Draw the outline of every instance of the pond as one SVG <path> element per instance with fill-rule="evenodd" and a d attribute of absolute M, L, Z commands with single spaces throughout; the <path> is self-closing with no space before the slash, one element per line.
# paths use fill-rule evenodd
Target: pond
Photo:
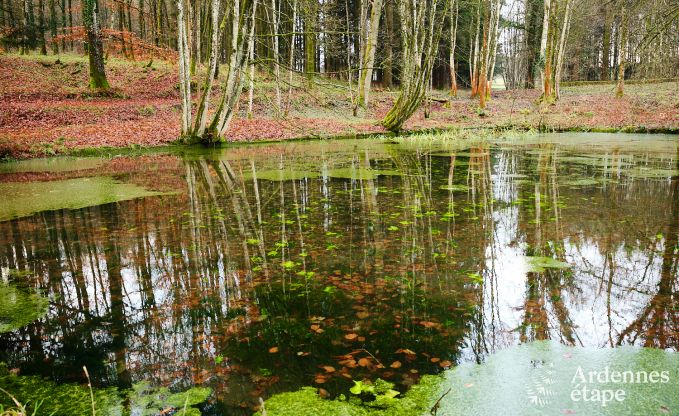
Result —
<path fill-rule="evenodd" d="M 347 393 L 355 380 L 388 380 L 402 393 L 426 375 L 467 363 L 484 363 L 494 354 L 531 341 L 552 340 L 564 345 L 608 349 L 624 346 L 650 347 L 676 352 L 679 345 L 679 140 L 661 135 L 564 134 L 478 137 L 456 140 L 443 135 L 393 139 L 314 141 L 235 146 L 222 149 L 172 148 L 106 158 L 75 158 L 0 164 L 0 294 L 13 293 L 12 302 L 27 302 L 33 316 L 17 316 L 17 306 L 0 307 L 0 360 L 20 375 L 42 376 L 59 383 L 85 381 L 82 367 L 86 365 L 94 386 L 127 388 L 141 381 L 179 392 L 198 385 L 213 389 L 202 414 L 251 414 L 262 398 L 312 385 L 332 397 Z"/>

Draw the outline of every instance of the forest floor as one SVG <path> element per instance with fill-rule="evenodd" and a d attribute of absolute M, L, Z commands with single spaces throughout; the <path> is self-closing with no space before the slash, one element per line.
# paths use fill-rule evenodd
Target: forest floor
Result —
<path fill-rule="evenodd" d="M 88 148 L 150 146 L 169 144 L 178 139 L 180 109 L 176 68 L 173 64 L 161 61 L 137 62 L 111 58 L 107 62 L 107 75 L 115 93 L 107 97 L 93 97 L 87 89 L 87 59 L 78 55 L 47 56 L 0 54 L 0 158 L 27 158 L 67 153 Z M 460 128 L 499 128 L 598 131 L 679 131 L 679 82 L 627 85 L 625 98 L 615 98 L 613 83 L 562 88 L 562 99 L 553 105 L 537 104 L 539 92 L 535 90 L 494 91 L 484 113 L 478 110 L 478 100 L 469 100 L 469 91 L 461 90 L 458 98 L 448 100 L 447 91 L 436 91 L 433 103 L 430 118 L 426 119 L 421 109 L 404 126 L 409 130 Z M 228 141 L 252 141 L 359 135 L 385 132 L 379 122 L 399 93 L 375 87 L 371 107 L 360 117 L 353 117 L 348 85 L 340 81 L 317 77 L 311 87 L 299 75 L 293 78 L 294 89 L 288 118 L 277 118 L 274 113 L 274 83 L 270 74 L 262 72 L 258 76 L 255 90 L 253 119 L 246 119 L 247 94 L 243 94 L 238 114 L 227 134 Z M 284 87 L 283 102 L 287 102 L 287 82 Z"/>

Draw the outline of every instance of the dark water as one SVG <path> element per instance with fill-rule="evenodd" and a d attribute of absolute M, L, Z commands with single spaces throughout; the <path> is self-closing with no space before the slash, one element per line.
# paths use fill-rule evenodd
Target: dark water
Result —
<path fill-rule="evenodd" d="M 566 344 L 608 348 L 624 345 L 648 346 L 675 351 L 679 348 L 679 142 L 674 137 L 591 134 L 478 140 L 448 143 L 428 138 L 398 140 L 294 143 L 120 157 L 86 166 L 84 171 L 37 172 L 35 165 L 0 175 L 0 182 L 66 179 L 88 176 L 107 176 L 167 194 L 78 209 L 46 211 L 0 223 L 0 264 L 3 279 L 23 279 L 51 300 L 46 318 L 0 336 L 0 360 L 24 374 L 40 374 L 58 381 L 83 381 L 81 366 L 86 365 L 96 385 L 128 386 L 140 379 L 179 390 L 200 384 L 214 388 L 212 413 L 249 413 L 259 398 L 311 384 L 335 394 L 346 392 L 351 379 L 381 378 L 395 382 L 402 391 L 421 377 L 461 362 L 481 362 L 493 352 L 527 341 L 550 339 Z M 68 192 L 55 197 L 68 201 Z"/>

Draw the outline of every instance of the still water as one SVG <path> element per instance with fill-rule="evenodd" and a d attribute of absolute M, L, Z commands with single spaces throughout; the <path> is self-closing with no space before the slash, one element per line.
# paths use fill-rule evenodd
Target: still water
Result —
<path fill-rule="evenodd" d="M 48 300 L 47 312 L 35 321 L 4 315 L 0 321 L 0 361 L 24 375 L 41 375 L 59 382 L 83 382 L 82 365 L 86 365 L 95 385 L 127 387 L 141 380 L 178 390 L 201 385 L 214 389 L 205 413 L 250 414 L 259 398 L 309 385 L 325 388 L 331 396 L 346 392 L 352 380 L 383 378 L 404 391 L 421 377 L 466 362 L 483 362 L 493 353 L 534 340 L 554 340 L 563 344 L 608 349 L 623 345 L 645 346 L 674 351 L 679 350 L 679 141 L 673 136 L 558 134 L 553 135 L 455 140 L 427 137 L 400 139 L 323 141 L 252 145 L 213 150 L 171 150 L 106 158 L 60 159 L 5 164 L 0 167 L 0 269 L 3 283 Z"/>

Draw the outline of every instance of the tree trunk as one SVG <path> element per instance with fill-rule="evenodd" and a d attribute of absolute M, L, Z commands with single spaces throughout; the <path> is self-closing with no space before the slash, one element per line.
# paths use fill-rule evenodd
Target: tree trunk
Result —
<path fill-rule="evenodd" d="M 459 0 L 454 0 L 454 7 L 451 7 L 450 22 L 451 26 L 450 33 L 450 45 L 449 66 L 450 70 L 451 86 L 450 93 L 452 97 L 457 97 L 457 82 L 455 58 L 456 41 L 457 37 L 458 13 L 458 6 Z"/>
<path fill-rule="evenodd" d="M 207 77 L 205 79 L 200 101 L 196 112 L 193 136 L 200 137 L 204 136 L 206 125 L 209 106 L 209 102 L 219 60 L 219 41 L 221 34 L 221 28 L 219 22 L 219 12 L 221 4 L 220 0 L 212 0 L 211 11 L 211 27 L 212 31 L 209 55 L 209 65 Z"/>
<path fill-rule="evenodd" d="M 292 33 L 290 40 L 289 60 L 288 79 L 288 94 L 285 112 L 286 118 L 290 111 L 292 101 L 293 79 L 294 70 L 295 64 L 295 49 L 296 39 L 297 15 L 297 0 L 293 0 L 292 7 L 292 25 L 291 29 Z"/>
<path fill-rule="evenodd" d="M 177 0 L 176 4 L 177 8 L 177 21 L 179 73 L 180 94 L 182 107 L 181 126 L 181 137 L 187 137 L 191 135 L 191 120 L 192 114 L 191 91 L 190 56 L 190 51 L 188 47 L 188 40 L 187 25 L 185 20 L 184 7 L 185 0 Z"/>
<path fill-rule="evenodd" d="M 256 23 L 253 23 L 248 41 L 248 50 L 249 72 L 249 76 L 248 83 L 249 81 L 248 96 L 248 107 L 247 118 L 252 120 L 253 114 L 254 88 L 255 68 L 254 57 L 255 59 L 255 40 L 254 33 L 256 29 Z"/>
<path fill-rule="evenodd" d="M 55 40 L 57 33 L 57 16 L 56 9 L 55 0 L 49 0 L 48 6 L 50 15 L 49 23 L 50 27 L 51 42 L 52 46 L 52 50 L 54 54 L 59 54 L 59 44 Z"/>
<path fill-rule="evenodd" d="M 549 86 L 549 82 L 545 80 L 550 79 L 545 73 L 546 68 L 547 70 L 548 62 L 547 57 L 548 37 L 550 26 L 550 6 L 551 0 L 544 0 L 543 13 L 543 19 L 542 32 L 540 46 L 540 59 L 541 63 L 540 68 L 540 77 L 542 88 L 543 98 L 548 95 L 545 90 L 545 87 Z"/>
<path fill-rule="evenodd" d="M 394 33 L 394 21 L 393 2 L 397 0 L 386 0 L 385 11 L 386 17 L 385 15 L 386 21 L 385 20 L 387 37 L 385 44 L 385 58 L 383 64 L 383 86 L 390 89 L 393 85 L 393 77 L 394 55 L 393 49 Z"/>
<path fill-rule="evenodd" d="M 361 45 L 361 69 L 359 81 L 359 90 L 358 97 L 360 105 L 366 109 L 368 105 L 375 60 L 375 53 L 377 46 L 382 5 L 382 0 L 372 0 L 372 6 L 370 12 L 370 18 L 365 27 L 365 32 L 364 41 Z"/>
<path fill-rule="evenodd" d="M 403 42 L 403 63 L 401 81 L 402 89 L 398 98 L 381 123 L 388 131 L 399 131 L 420 105 L 425 96 L 427 87 L 431 78 L 431 73 L 437 54 L 438 46 L 443 27 L 442 23 L 436 26 L 436 22 L 448 13 L 449 0 L 420 0 L 416 2 L 400 1 L 399 13 L 401 18 Z M 437 14 L 437 6 L 443 6 L 440 15 Z"/>
<path fill-rule="evenodd" d="M 106 90 L 110 87 L 106 77 L 104 64 L 103 47 L 100 35 L 100 28 L 97 13 L 97 0 L 82 0 L 83 12 L 83 22 L 87 32 L 89 64 L 89 85 L 91 89 L 98 90 Z"/>
<path fill-rule="evenodd" d="M 602 61 L 600 77 L 601 80 L 610 80 L 610 70 L 609 65 L 610 61 L 611 35 L 611 19 L 612 13 L 608 9 L 607 3 L 604 3 L 601 8 L 601 12 L 604 17 L 602 47 Z"/>
<path fill-rule="evenodd" d="M 560 99 L 560 83 L 566 46 L 566 42 L 569 31 L 572 6 L 572 0 L 565 0 L 566 2 L 562 29 L 559 41 L 555 68 L 554 83 L 554 96 L 556 100 Z"/>
<path fill-rule="evenodd" d="M 618 70 L 616 92 L 616 97 L 622 97 L 624 94 L 624 83 L 625 71 L 628 30 L 628 19 L 626 7 L 624 0 L 621 11 L 620 24 L 620 31 L 618 51 Z"/>
<path fill-rule="evenodd" d="M 273 32 L 272 43 L 274 66 L 275 87 L 276 99 L 276 109 L 275 107 L 276 117 L 280 117 L 282 112 L 282 106 L 280 82 L 279 38 L 280 16 L 280 12 L 276 5 L 276 0 L 271 0 L 272 19 L 272 26 Z"/>

